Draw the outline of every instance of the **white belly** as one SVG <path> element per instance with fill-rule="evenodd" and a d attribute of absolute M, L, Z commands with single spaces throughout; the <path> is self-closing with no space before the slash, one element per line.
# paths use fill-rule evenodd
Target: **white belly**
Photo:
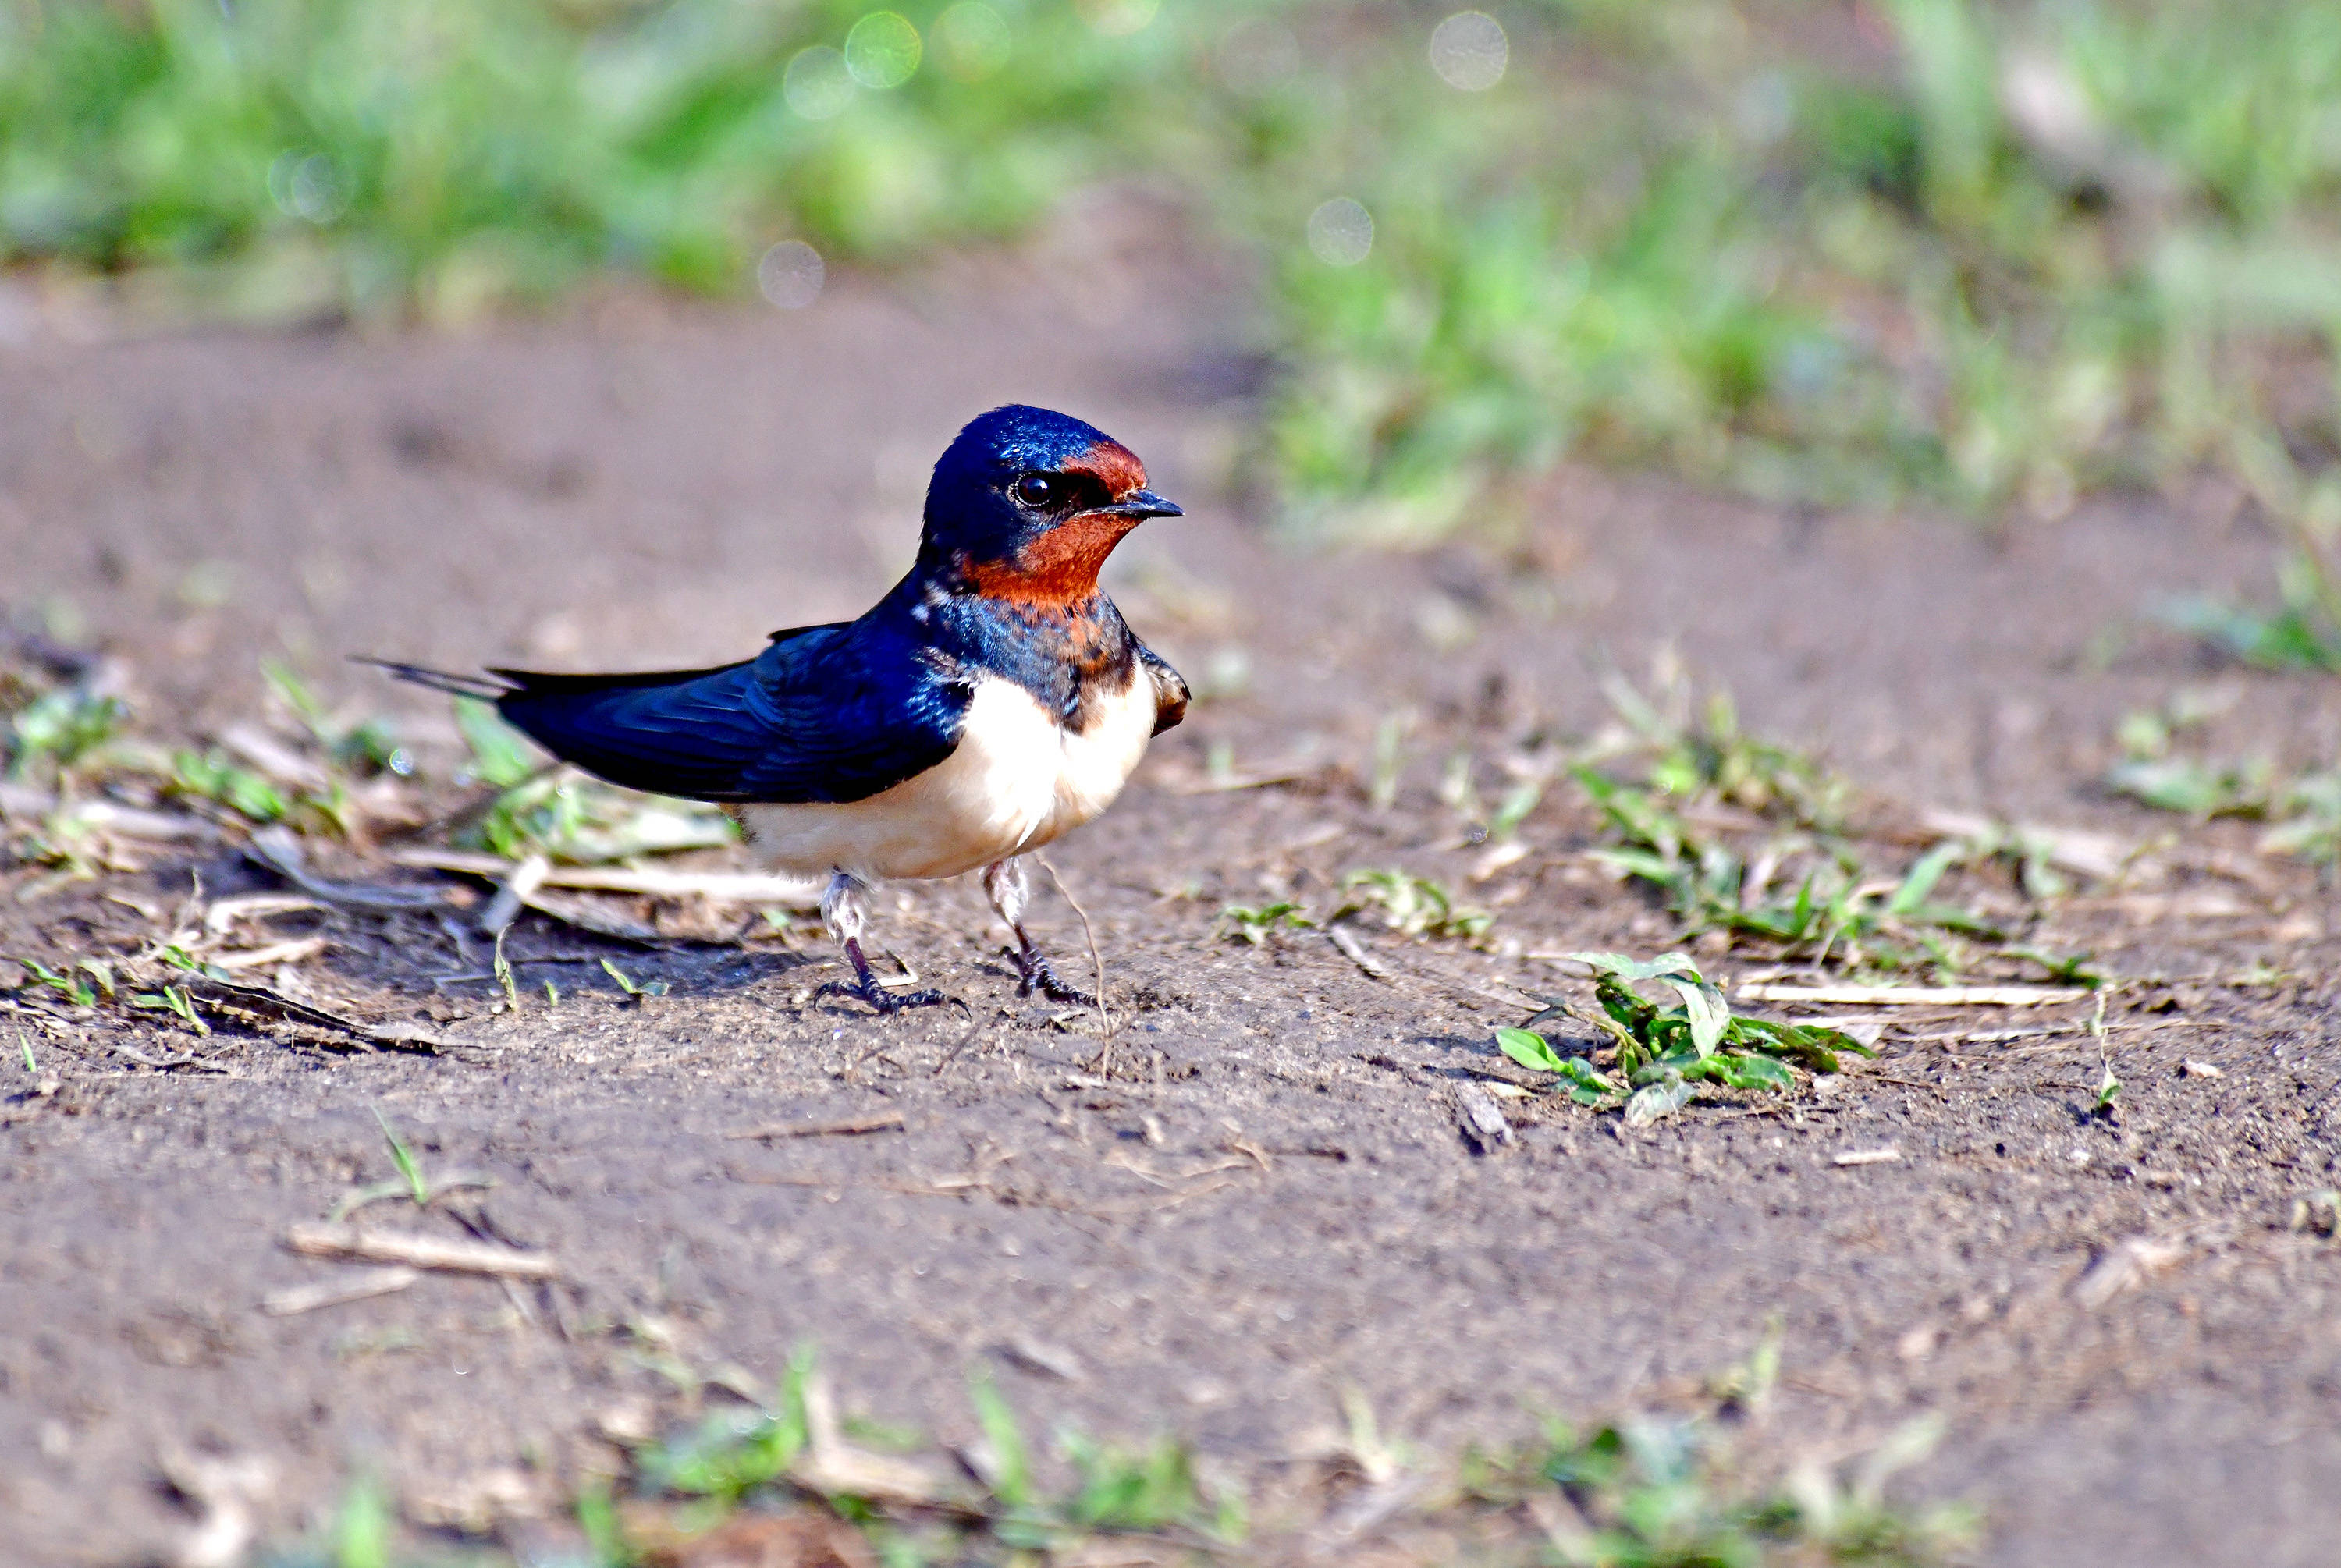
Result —
<path fill-rule="evenodd" d="M 1040 847 L 1101 813 L 1114 799 L 1144 752 L 1157 715 L 1154 684 L 1143 669 L 1135 670 L 1126 692 L 1100 701 L 1085 734 L 1067 732 L 1022 687 L 988 677 L 974 690 L 959 745 L 945 761 L 870 799 L 844 804 L 750 805 L 742 812 L 757 854 L 775 866 L 815 874 L 839 868 L 870 879 L 949 878 Z"/>

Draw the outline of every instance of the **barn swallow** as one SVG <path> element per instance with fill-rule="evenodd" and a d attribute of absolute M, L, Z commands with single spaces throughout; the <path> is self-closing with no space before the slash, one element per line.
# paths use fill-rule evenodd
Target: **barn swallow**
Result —
<path fill-rule="evenodd" d="M 872 886 L 883 879 L 938 879 L 981 868 L 985 894 L 1016 937 L 1020 994 L 1089 1001 L 1059 978 L 1021 922 L 1029 894 L 1022 858 L 1101 814 L 1118 795 L 1153 737 L 1180 722 L 1190 693 L 1179 673 L 1136 638 L 1099 583 L 1100 569 L 1120 541 L 1146 519 L 1181 516 L 1181 509 L 1148 488 L 1144 466 L 1129 449 L 1079 419 L 1013 404 L 981 415 L 959 432 L 932 471 L 916 563 L 874 607 L 854 620 L 780 630 L 758 657 L 713 669 L 633 674 L 553 674 L 499 669 L 476 678 L 374 660 L 403 680 L 493 701 L 503 718 L 558 757 L 613 785 L 722 804 L 743 822 L 753 848 L 774 867 L 829 877 L 821 911 L 854 971 L 852 983 L 824 986 L 885 1012 L 949 1000 L 940 990 L 892 994 L 879 987 L 862 946 Z"/>

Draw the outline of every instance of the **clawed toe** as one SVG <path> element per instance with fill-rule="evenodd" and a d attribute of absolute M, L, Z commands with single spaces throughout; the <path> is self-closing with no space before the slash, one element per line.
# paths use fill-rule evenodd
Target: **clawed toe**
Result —
<path fill-rule="evenodd" d="M 1020 954 L 1011 950 L 1006 954 L 1016 966 L 1019 975 L 1018 997 L 1027 998 L 1037 991 L 1051 1000 L 1087 1007 L 1098 1006 L 1094 997 L 1061 980 L 1045 956 L 1036 953 Z"/>
<path fill-rule="evenodd" d="M 938 989 L 927 988 L 898 992 L 888 990 L 872 982 L 831 981 L 816 988 L 815 997 L 835 994 L 861 1000 L 871 1006 L 878 1015 L 887 1016 L 913 1007 L 959 1004 L 957 999 Z"/>

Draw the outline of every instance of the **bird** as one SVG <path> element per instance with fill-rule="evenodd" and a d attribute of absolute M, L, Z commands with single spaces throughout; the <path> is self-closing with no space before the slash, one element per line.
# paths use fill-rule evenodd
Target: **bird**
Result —
<path fill-rule="evenodd" d="M 1082 420 L 1040 407 L 1011 403 L 981 414 L 960 430 L 931 471 L 916 561 L 872 608 L 852 620 L 780 630 L 756 657 L 710 669 L 613 674 L 562 674 L 495 668 L 478 677 L 366 657 L 403 681 L 492 702 L 502 718 L 561 759 L 615 786 L 721 804 L 744 827 L 752 849 L 774 868 L 828 878 L 820 909 L 853 976 L 822 987 L 886 1013 L 955 1000 L 936 988 L 892 992 L 880 987 L 862 946 L 873 889 L 883 881 L 939 879 L 980 870 L 986 897 L 1014 936 L 1019 994 L 1091 1006 L 1096 1001 L 1061 978 L 1025 926 L 1031 854 L 1101 814 L 1117 798 L 1153 738 L 1181 722 L 1190 693 L 1179 673 L 1133 633 L 1098 579 L 1108 556 L 1140 523 L 1184 512 L 1149 487 L 1144 464 L 1129 448 Z"/>

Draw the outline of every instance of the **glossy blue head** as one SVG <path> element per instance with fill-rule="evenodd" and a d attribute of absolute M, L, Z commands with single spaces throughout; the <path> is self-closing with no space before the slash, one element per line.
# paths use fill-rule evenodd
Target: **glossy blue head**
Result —
<path fill-rule="evenodd" d="M 981 592 L 1008 598 L 1060 600 L 1094 593 L 1097 569 L 1122 536 L 1148 517 L 1181 515 L 1180 508 L 1147 489 L 1144 467 L 1131 452 L 1092 426 L 1066 415 L 1028 405 L 1009 405 L 983 413 L 962 429 L 935 466 L 926 501 L 921 561 L 931 568 L 959 570 Z"/>

